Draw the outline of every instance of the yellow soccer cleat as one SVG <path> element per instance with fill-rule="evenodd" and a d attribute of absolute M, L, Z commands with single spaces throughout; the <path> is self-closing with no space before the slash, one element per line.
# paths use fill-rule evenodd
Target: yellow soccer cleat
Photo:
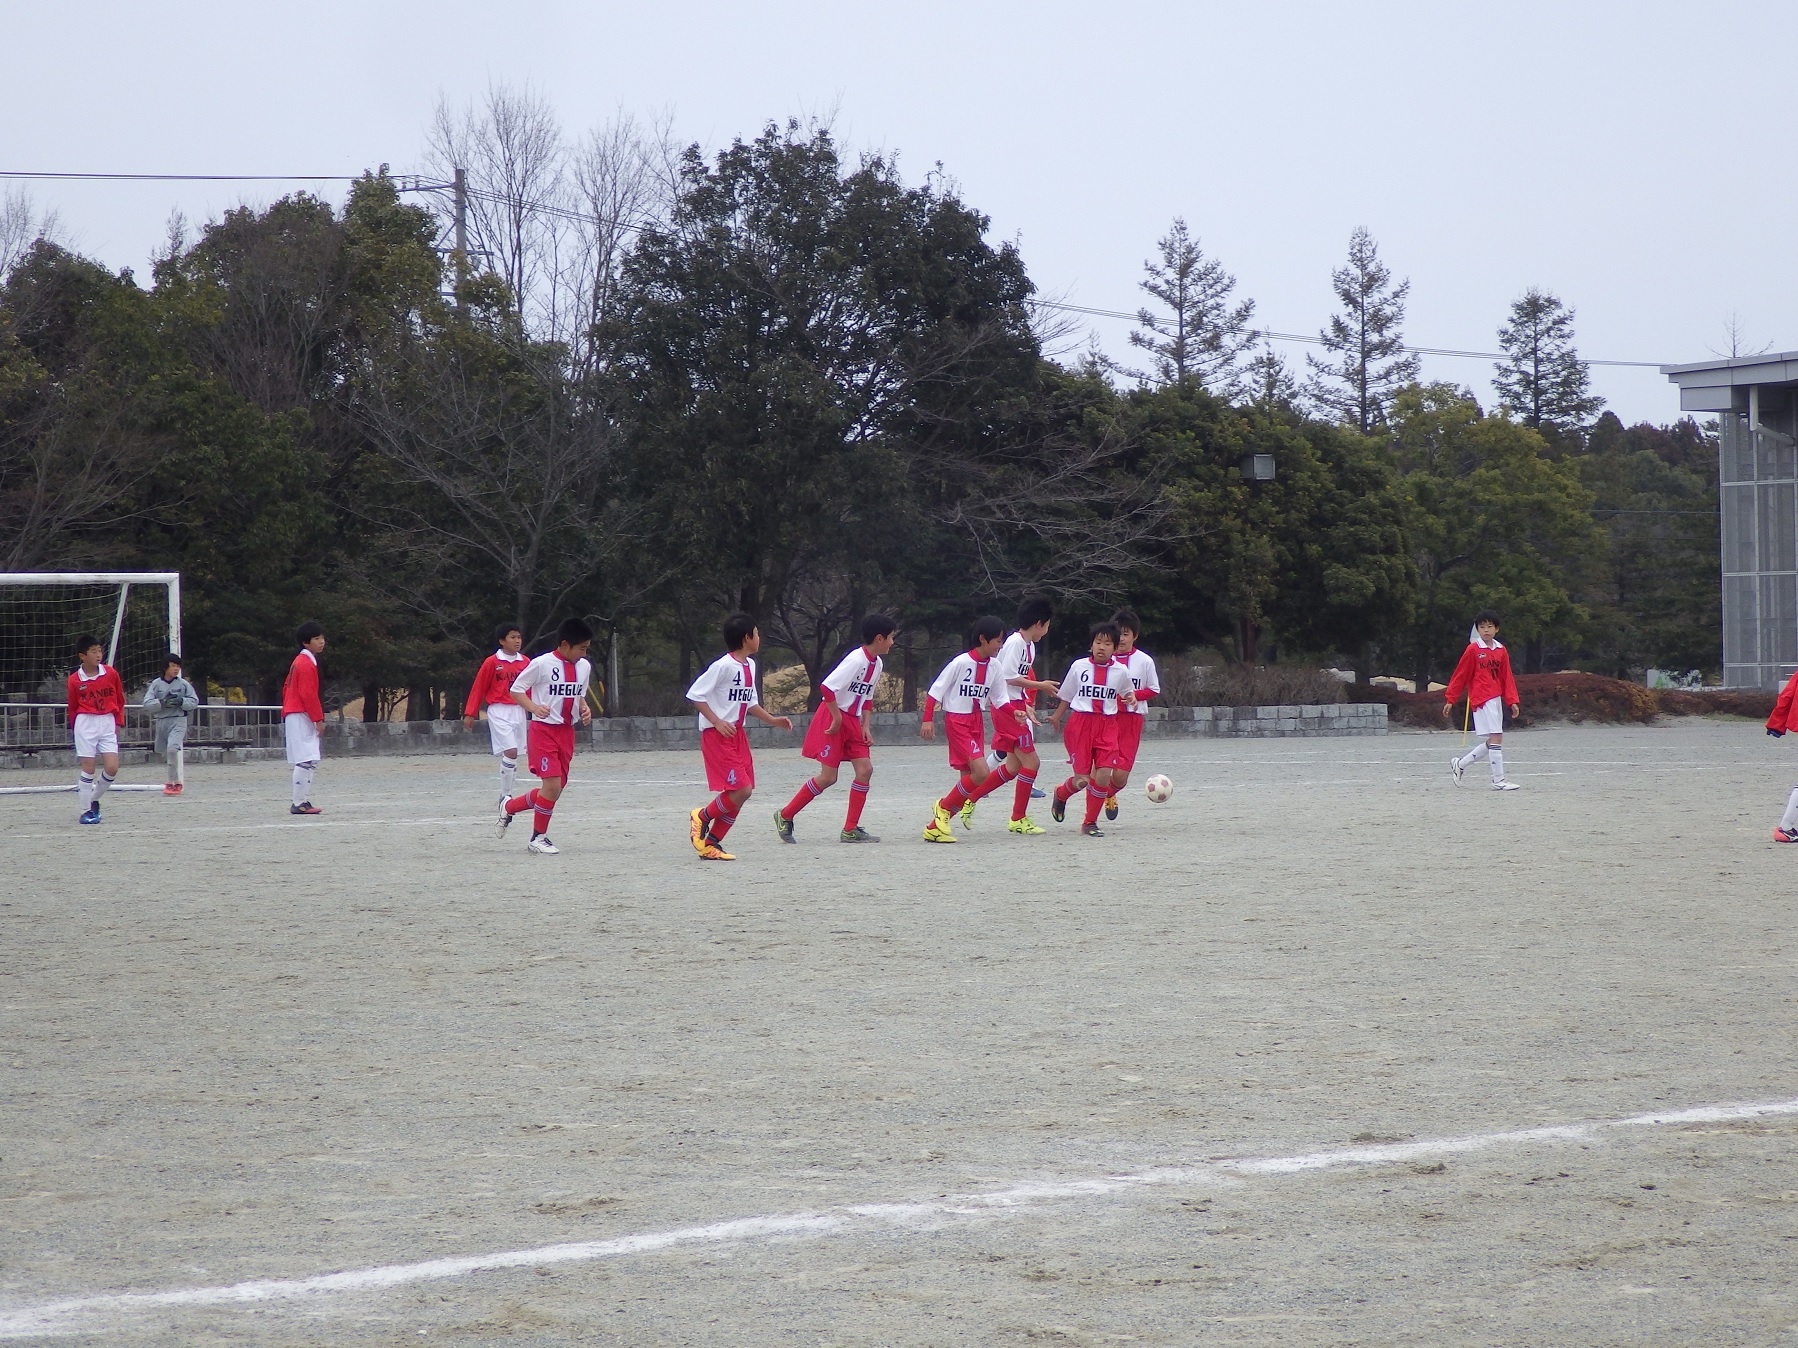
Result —
<path fill-rule="evenodd" d="M 1008 831 L 1015 834 L 1024 835 L 1040 835 L 1046 832 L 1029 818 L 1011 820 L 1008 825 Z"/>
<path fill-rule="evenodd" d="M 707 841 L 706 836 L 706 828 L 701 809 L 696 807 L 690 814 L 690 839 L 695 851 L 703 855 Z"/>
<path fill-rule="evenodd" d="M 931 830 L 948 833 L 951 826 L 951 814 L 939 802 L 933 805 L 933 821 L 928 827 L 927 832 Z"/>
<path fill-rule="evenodd" d="M 962 807 L 959 814 L 963 830 L 971 830 L 975 807 L 975 802 L 969 799 Z"/>
<path fill-rule="evenodd" d="M 724 851 L 714 843 L 707 841 L 704 845 L 699 854 L 702 859 L 710 861 L 732 861 L 736 860 L 735 856 Z"/>
<path fill-rule="evenodd" d="M 923 837 L 926 841 L 938 843 L 955 843 L 959 841 L 945 823 L 940 825 L 934 820 L 923 832 Z"/>

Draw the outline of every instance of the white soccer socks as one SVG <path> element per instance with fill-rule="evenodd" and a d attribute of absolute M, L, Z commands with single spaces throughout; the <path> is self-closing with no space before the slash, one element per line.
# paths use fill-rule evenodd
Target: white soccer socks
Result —
<path fill-rule="evenodd" d="M 1502 750 L 1497 747 L 1491 747 L 1489 754 L 1492 779 L 1494 785 L 1502 784 L 1505 780 Z"/>
<path fill-rule="evenodd" d="M 1482 739 L 1468 753 L 1458 760 L 1460 767 L 1464 769 L 1480 759 L 1486 757 L 1490 749 L 1489 743 Z"/>
<path fill-rule="evenodd" d="M 314 778 L 315 763 L 293 765 L 292 773 L 292 804 L 296 806 L 309 802 L 310 788 Z"/>
<path fill-rule="evenodd" d="M 517 771 L 517 758 L 501 755 L 499 771 L 502 793 L 508 796 L 513 794 Z"/>
<path fill-rule="evenodd" d="M 108 773 L 102 768 L 96 782 L 94 803 L 98 803 L 99 797 L 104 795 L 116 780 L 116 775 Z"/>
<path fill-rule="evenodd" d="M 1783 829 L 1789 829 L 1798 824 L 1798 787 L 1795 787 L 1789 797 L 1779 825 Z"/>
<path fill-rule="evenodd" d="M 93 805 L 96 795 L 96 775 L 83 771 L 78 771 L 78 796 L 80 804 L 84 813 Z"/>

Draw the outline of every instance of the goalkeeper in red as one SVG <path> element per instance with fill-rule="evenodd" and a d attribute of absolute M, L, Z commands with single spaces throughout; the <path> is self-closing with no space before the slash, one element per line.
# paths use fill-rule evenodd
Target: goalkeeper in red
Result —
<path fill-rule="evenodd" d="M 1517 785 L 1506 781 L 1502 752 L 1503 724 L 1506 708 L 1514 718 L 1520 710 L 1519 695 L 1506 648 L 1497 640 L 1498 614 L 1488 609 L 1476 615 L 1469 642 L 1445 691 L 1444 718 L 1451 719 L 1454 706 L 1465 692 L 1469 702 L 1472 728 L 1481 738 L 1467 754 L 1451 758 L 1451 772 L 1458 785 L 1466 769 L 1483 756 L 1489 759 L 1493 791 L 1516 791 Z"/>

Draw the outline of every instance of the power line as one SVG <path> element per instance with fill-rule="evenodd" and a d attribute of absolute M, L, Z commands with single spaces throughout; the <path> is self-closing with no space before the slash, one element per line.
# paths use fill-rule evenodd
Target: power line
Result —
<path fill-rule="evenodd" d="M 0 170 L 0 179 L 96 180 L 110 181 L 281 182 L 359 182 L 358 175 L 221 175 L 53 172 Z M 498 194 L 467 186 L 462 189 L 467 197 L 495 205 L 518 206 L 525 211 L 634 232 L 654 227 L 656 222 L 607 219 L 541 201 L 514 202 Z M 1045 300 L 1032 300 L 1037 307 L 1135 323 L 1139 321 L 1139 314 Z M 1501 353 L 1407 345 L 1396 348 L 1406 353 L 1444 357 L 1503 361 L 1509 357 Z M 455 183 L 429 183 L 414 175 L 396 176 L 400 192 L 456 191 Z M 1316 345 L 1326 345 L 1320 336 L 1256 330 L 1255 337 Z M 1596 359 L 1582 359 L 1583 365 L 1659 369 L 1665 362 Z"/>

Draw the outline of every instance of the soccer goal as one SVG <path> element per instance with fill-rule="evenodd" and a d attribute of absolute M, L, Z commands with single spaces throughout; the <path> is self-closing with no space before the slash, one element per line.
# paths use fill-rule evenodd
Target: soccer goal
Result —
<path fill-rule="evenodd" d="M 126 688 L 128 723 L 120 739 L 147 737 L 148 720 L 136 709 L 149 682 L 161 674 L 165 655 L 181 653 L 181 580 L 177 572 L 0 573 L 0 750 L 33 750 L 68 747 L 65 682 L 74 664 L 73 646 L 78 636 L 93 635 L 106 647 L 106 663 L 118 670 Z M 28 794 L 75 789 L 71 787 L 0 787 L 0 794 Z M 114 791 L 161 791 L 161 784 L 117 784 Z"/>

